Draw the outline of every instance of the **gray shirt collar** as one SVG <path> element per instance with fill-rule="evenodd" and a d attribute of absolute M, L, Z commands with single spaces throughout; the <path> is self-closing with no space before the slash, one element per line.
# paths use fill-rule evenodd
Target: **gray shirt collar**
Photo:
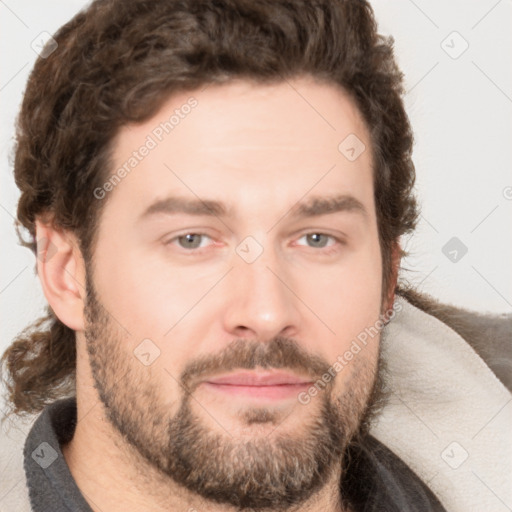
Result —
<path fill-rule="evenodd" d="M 33 425 L 26 439 L 24 447 L 24 466 L 31 505 L 34 512 L 93 512 L 78 487 L 71 473 L 61 450 L 61 446 L 71 440 L 75 430 L 77 414 L 75 397 L 58 400 L 45 408 Z"/>

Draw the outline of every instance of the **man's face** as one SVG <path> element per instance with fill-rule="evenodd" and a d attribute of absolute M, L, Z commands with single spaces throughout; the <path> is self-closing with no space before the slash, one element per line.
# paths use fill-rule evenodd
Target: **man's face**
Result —
<path fill-rule="evenodd" d="M 341 469 L 341 453 L 375 400 L 380 337 L 371 338 L 352 358 L 345 355 L 359 334 L 376 323 L 381 311 L 382 269 L 374 201 L 369 137 L 355 106 L 339 89 L 305 80 L 268 86 L 237 82 L 173 96 L 153 118 L 141 125 L 124 127 L 115 142 L 115 171 L 137 153 L 128 173 L 110 189 L 99 227 L 93 267 L 89 269 L 86 340 L 94 380 L 111 423 L 140 454 L 142 459 L 191 491 L 219 502 L 240 506 L 279 506 L 304 500 Z M 324 389 L 314 382 L 323 379 Z"/>

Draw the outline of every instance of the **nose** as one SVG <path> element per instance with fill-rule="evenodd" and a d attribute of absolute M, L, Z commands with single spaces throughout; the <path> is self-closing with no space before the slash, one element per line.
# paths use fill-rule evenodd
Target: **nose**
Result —
<path fill-rule="evenodd" d="M 294 279 L 290 271 L 286 271 L 285 267 L 271 250 L 265 249 L 262 254 L 256 261 L 249 263 L 235 255 L 235 268 L 229 273 L 228 298 L 225 304 L 224 321 L 224 329 L 236 338 L 249 338 L 264 341 L 269 340 L 278 335 L 291 337 L 295 336 L 299 329 L 300 315 L 299 306 L 300 300 L 294 292 Z"/>

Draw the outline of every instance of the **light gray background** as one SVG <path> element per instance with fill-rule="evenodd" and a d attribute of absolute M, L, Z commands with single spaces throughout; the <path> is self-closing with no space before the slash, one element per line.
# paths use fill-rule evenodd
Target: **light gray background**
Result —
<path fill-rule="evenodd" d="M 399 64 L 406 77 L 406 106 L 415 134 L 414 159 L 417 171 L 417 193 L 422 209 L 422 216 L 416 233 L 403 242 L 411 254 L 402 264 L 408 270 L 402 274 L 422 290 L 450 303 L 481 311 L 508 312 L 512 311 L 512 208 L 511 143 L 512 69 L 510 65 L 511 43 L 511 0 L 373 0 L 381 34 L 393 34 Z M 35 259 L 29 250 L 18 246 L 13 225 L 18 194 L 12 175 L 13 126 L 28 75 L 37 56 L 30 44 L 43 32 L 53 33 L 88 2 L 77 0 L 67 0 L 40 2 L 24 0 L 0 0 L 0 103 L 2 111 L 0 141 L 0 235 L 2 240 L 0 286 L 1 337 L 0 348 L 1 354 L 19 331 L 41 314 L 45 301 L 34 269 Z M 457 237 L 456 245 L 444 247 L 453 237 Z M 468 249 L 462 257 L 461 243 Z"/>

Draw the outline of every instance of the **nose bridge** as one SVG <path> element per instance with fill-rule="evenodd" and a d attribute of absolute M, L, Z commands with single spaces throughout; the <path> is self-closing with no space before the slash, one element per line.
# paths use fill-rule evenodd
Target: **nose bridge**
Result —
<path fill-rule="evenodd" d="M 296 298 L 290 289 L 292 276 L 287 272 L 279 253 L 271 246 L 264 246 L 249 237 L 236 248 L 235 267 L 230 276 L 232 283 L 232 294 L 226 314 L 226 328 L 236 332 L 237 336 L 246 335 L 266 339 L 281 334 L 286 330 L 289 335 L 297 326 L 299 319 Z"/>

